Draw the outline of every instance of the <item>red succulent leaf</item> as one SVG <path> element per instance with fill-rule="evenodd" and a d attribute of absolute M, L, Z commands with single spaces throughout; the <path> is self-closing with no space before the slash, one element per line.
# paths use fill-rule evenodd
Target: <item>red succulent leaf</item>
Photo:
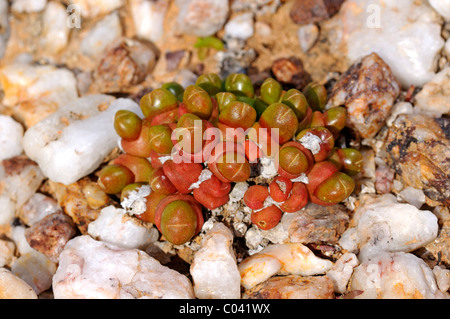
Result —
<path fill-rule="evenodd" d="M 198 233 L 201 229 L 203 225 L 204 221 L 202 209 L 202 206 L 197 202 L 193 196 L 185 194 L 176 194 L 165 197 L 161 200 L 158 205 L 155 211 L 155 224 L 160 231 L 161 223 L 161 217 L 164 210 L 167 205 L 172 202 L 177 200 L 181 200 L 186 201 L 192 206 L 196 213 L 197 219 L 197 223 L 196 232 Z"/>
<path fill-rule="evenodd" d="M 196 183 L 203 169 L 202 164 L 196 163 L 186 163 L 182 162 L 180 163 L 176 163 L 172 160 L 168 160 L 164 162 L 163 167 L 164 173 L 181 194 L 188 194 L 192 191 L 188 188 L 190 188 L 191 184 Z"/>
<path fill-rule="evenodd" d="M 274 179 L 269 185 L 269 189 L 271 198 L 275 201 L 278 202 L 283 202 L 288 198 L 293 186 L 293 182 L 289 179 L 281 176 L 278 176 L 274 178 Z"/>
<path fill-rule="evenodd" d="M 291 213 L 296 212 L 305 207 L 308 202 L 308 192 L 306 187 L 304 183 L 299 182 L 295 182 L 293 185 L 291 193 L 289 197 L 282 203 L 280 207 L 284 212 Z"/>
<path fill-rule="evenodd" d="M 267 187 L 266 186 L 258 185 L 253 185 L 249 187 L 245 193 L 243 198 L 244 202 L 249 208 L 254 209 L 259 209 L 263 208 L 264 204 L 264 202 L 267 198 L 269 195 L 269 191 Z"/>
<path fill-rule="evenodd" d="M 257 225 L 260 229 L 264 230 L 268 230 L 276 226 L 280 221 L 282 216 L 282 212 L 277 206 L 273 205 L 270 206 L 265 208 L 261 210 L 254 212 L 252 212 L 251 216 L 251 220 L 253 224 Z"/>
<path fill-rule="evenodd" d="M 307 188 L 311 201 L 316 204 L 324 206 L 331 206 L 335 204 L 325 202 L 318 199 L 314 194 L 318 186 L 323 182 L 329 178 L 338 171 L 337 167 L 332 163 L 328 161 L 322 161 L 324 162 L 319 162 L 315 164 L 311 170 L 307 175 L 309 181 L 307 185 Z"/>

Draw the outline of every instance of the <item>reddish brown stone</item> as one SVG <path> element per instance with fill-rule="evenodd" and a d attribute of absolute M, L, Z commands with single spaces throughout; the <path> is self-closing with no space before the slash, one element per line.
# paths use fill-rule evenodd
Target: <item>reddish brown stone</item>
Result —
<path fill-rule="evenodd" d="M 375 53 L 371 53 L 357 61 L 343 74 L 335 85 L 327 103 L 327 108 L 338 106 L 345 106 L 347 110 L 347 126 L 354 129 L 361 138 L 373 138 L 379 131 L 383 127 L 393 105 L 400 93 L 400 85 L 392 73 L 390 67 Z"/>
<path fill-rule="evenodd" d="M 271 70 L 276 80 L 282 83 L 282 84 L 302 90 L 306 85 L 312 81 L 310 74 L 304 69 L 302 61 L 300 59 L 293 57 L 288 58 L 280 58 L 274 61 Z"/>
<path fill-rule="evenodd" d="M 290 241 L 306 244 L 312 243 L 317 244 L 328 243 L 332 244 L 337 242 L 342 234 L 345 230 L 349 221 L 349 217 L 344 206 L 342 205 L 322 206 L 311 203 L 305 207 L 305 209 L 298 212 L 285 215 L 281 221 L 284 227 L 288 232 Z"/>
<path fill-rule="evenodd" d="M 296 275 L 288 275 L 290 276 L 273 277 L 245 292 L 245 297 L 248 299 L 335 299 L 334 290 L 332 281 L 326 276 L 312 276 L 304 277 Z"/>
<path fill-rule="evenodd" d="M 76 228 L 70 217 L 61 212 L 57 212 L 46 216 L 34 224 L 25 231 L 25 236 L 30 246 L 48 257 L 53 262 L 57 263 L 59 256 L 67 242 L 76 235 Z"/>
<path fill-rule="evenodd" d="M 296 0 L 293 5 L 290 12 L 290 16 L 293 22 L 299 24 L 307 24 L 319 22 L 327 19 L 334 15 L 337 11 L 338 12 L 344 0 Z"/>
<path fill-rule="evenodd" d="M 154 49 L 148 44 L 140 41 L 128 39 L 122 39 L 108 47 L 94 73 L 95 84 L 101 92 L 108 93 L 120 92 L 125 91 L 131 87 L 142 82 L 151 71 L 156 63 L 156 55 Z"/>

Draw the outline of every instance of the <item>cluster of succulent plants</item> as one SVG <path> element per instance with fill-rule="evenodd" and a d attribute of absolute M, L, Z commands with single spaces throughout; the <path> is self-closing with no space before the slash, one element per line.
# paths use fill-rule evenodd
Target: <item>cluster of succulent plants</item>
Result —
<path fill-rule="evenodd" d="M 361 171 L 362 157 L 359 151 L 349 148 L 337 148 L 335 143 L 346 123 L 346 110 L 342 106 L 324 110 L 328 95 L 325 88 L 317 83 L 311 83 L 302 91 L 295 89 L 284 90 L 281 84 L 273 78 L 267 78 L 257 90 L 246 74 L 232 73 L 223 80 L 216 74 L 204 74 L 199 77 L 195 84 L 185 88 L 174 82 L 167 83 L 143 96 L 140 102 L 143 118 L 133 112 L 122 110 L 115 114 L 114 127 L 121 140 L 122 153 L 100 171 L 98 183 L 107 193 L 118 196 L 122 200 L 145 184 L 152 190 L 145 199 L 146 208 L 136 215 L 139 219 L 155 224 L 165 238 L 174 244 L 184 244 L 199 232 L 204 222 L 204 208 L 211 210 L 227 203 L 234 183 L 249 181 L 254 167 L 264 158 L 273 159 L 278 174 L 266 184 L 256 184 L 252 181 L 242 200 L 252 210 L 251 221 L 265 231 L 279 223 L 283 213 L 295 212 L 303 208 L 309 201 L 321 205 L 333 205 L 344 200 L 353 192 L 355 185 L 353 177 Z"/>

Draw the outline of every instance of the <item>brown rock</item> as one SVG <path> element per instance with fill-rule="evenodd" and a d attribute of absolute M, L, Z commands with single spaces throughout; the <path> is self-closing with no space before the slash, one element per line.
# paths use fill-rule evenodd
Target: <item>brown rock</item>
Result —
<path fill-rule="evenodd" d="M 332 281 L 326 276 L 312 276 L 304 277 L 296 275 L 273 277 L 245 292 L 244 297 L 248 299 L 334 299 L 334 290 Z"/>
<path fill-rule="evenodd" d="M 101 92 L 106 93 L 122 92 L 137 84 L 141 83 L 151 71 L 155 65 L 157 57 L 154 48 L 146 42 L 125 38 L 113 43 L 108 47 L 94 73 L 95 84 Z"/>
<path fill-rule="evenodd" d="M 181 62 L 183 59 L 188 60 L 189 56 L 189 52 L 186 50 L 176 50 L 174 51 L 169 51 L 165 53 L 166 66 L 166 70 L 167 72 L 171 72 L 177 70 L 180 66 Z"/>
<path fill-rule="evenodd" d="M 290 12 L 290 16 L 293 22 L 299 24 L 307 24 L 319 22 L 327 19 L 334 15 L 337 11 L 338 12 L 344 0 L 296 0 L 293 5 Z"/>
<path fill-rule="evenodd" d="M 375 53 L 371 53 L 352 65 L 341 77 L 335 85 L 328 101 L 327 108 L 338 106 L 346 106 L 348 115 L 347 125 L 352 128 L 363 138 L 373 138 L 383 126 L 390 113 L 392 107 L 400 92 L 400 85 L 393 75 L 389 66 Z"/>
<path fill-rule="evenodd" d="M 76 228 L 70 217 L 63 213 L 57 212 L 46 216 L 31 226 L 30 228 L 26 229 L 25 234 L 27 241 L 32 248 L 47 256 L 52 262 L 57 263 L 59 256 L 67 242 L 76 235 Z"/>
<path fill-rule="evenodd" d="M 86 234 L 89 223 L 97 219 L 100 213 L 101 209 L 111 204 L 112 200 L 100 189 L 96 182 L 92 181 L 89 176 L 69 185 L 48 181 L 48 191 L 56 200 L 65 213 L 70 216 L 82 234 Z"/>
<path fill-rule="evenodd" d="M 288 58 L 280 58 L 274 61 L 271 70 L 276 80 L 282 83 L 282 84 L 302 90 L 306 85 L 312 81 L 310 74 L 305 70 L 303 66 L 303 62 L 299 59 L 294 57 Z"/>
<path fill-rule="evenodd" d="M 290 241 L 305 244 L 313 243 L 316 244 L 327 243 L 331 244 L 337 242 L 341 235 L 345 230 L 349 221 L 349 217 L 344 206 L 339 204 L 331 206 L 322 206 L 310 203 L 305 208 L 305 209 L 295 213 L 285 214 L 283 217 L 281 222 L 283 226 L 288 232 Z"/>
<path fill-rule="evenodd" d="M 450 118 L 434 118 L 421 114 L 399 115 L 389 130 L 385 145 L 385 149 L 387 154 L 387 159 L 390 165 L 401 179 L 405 187 L 410 186 L 422 190 L 428 199 L 426 204 L 437 207 L 440 203 L 447 206 L 450 205 Z"/>
<path fill-rule="evenodd" d="M 423 249 L 426 253 L 425 256 L 419 256 L 432 268 L 440 264 L 449 267 L 450 265 L 450 208 L 441 206 L 442 207 L 436 207 L 433 212 L 438 218 L 439 222 L 441 226 L 439 231 L 438 236 L 434 241 L 426 245 Z"/>

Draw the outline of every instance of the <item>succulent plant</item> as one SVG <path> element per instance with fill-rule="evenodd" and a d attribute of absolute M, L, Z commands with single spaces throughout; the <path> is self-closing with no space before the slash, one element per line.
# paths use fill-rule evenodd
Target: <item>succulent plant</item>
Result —
<path fill-rule="evenodd" d="M 299 122 L 303 120 L 307 114 L 307 110 L 310 108 L 305 96 L 302 92 L 296 89 L 289 89 L 282 97 L 282 98 L 281 102 L 287 105 L 293 110 L 297 117 Z"/>
<path fill-rule="evenodd" d="M 279 206 L 284 212 L 291 213 L 296 212 L 300 210 L 305 207 L 308 202 L 309 197 L 308 196 L 308 192 L 305 184 L 298 182 L 294 182 L 292 188 L 291 193 L 287 199 Z"/>
<path fill-rule="evenodd" d="M 134 156 L 129 154 L 123 153 L 113 160 L 112 163 L 124 166 L 128 168 L 132 172 L 134 176 L 134 182 L 138 183 L 143 182 L 148 183 L 152 174 L 154 171 L 154 169 L 149 161 L 145 158 Z"/>
<path fill-rule="evenodd" d="M 307 135 L 310 134 L 319 138 L 320 140 L 320 148 L 317 152 L 313 153 L 314 161 L 319 162 L 325 160 L 331 153 L 334 147 L 335 141 L 332 133 L 326 128 L 322 126 L 313 127 L 302 130 L 296 137 L 297 140 L 300 140 Z"/>
<path fill-rule="evenodd" d="M 114 123 L 114 127 L 117 134 L 122 138 L 126 140 L 134 140 L 138 138 L 140 134 L 142 125 L 142 119 L 136 114 L 130 111 L 126 110 L 120 110 L 115 114 Z"/>
<path fill-rule="evenodd" d="M 303 90 L 303 94 L 304 94 L 309 105 L 314 111 L 322 111 L 324 110 L 327 99 L 327 92 L 326 88 L 322 85 L 316 82 L 310 82 Z"/>
<path fill-rule="evenodd" d="M 256 120 L 256 112 L 254 108 L 248 104 L 244 102 L 236 101 L 232 101 L 225 106 L 220 113 L 219 118 L 219 122 L 233 128 L 243 128 L 244 130 L 252 127 Z"/>
<path fill-rule="evenodd" d="M 297 130 L 298 125 L 298 121 L 297 117 L 294 112 L 290 107 L 283 103 L 274 103 L 269 105 L 266 110 L 262 113 L 258 123 L 264 128 L 271 129 L 278 129 L 278 134 L 279 144 L 283 144 L 292 139 L 295 134 Z"/>
<path fill-rule="evenodd" d="M 197 85 L 189 85 L 185 90 L 183 96 L 183 103 L 188 113 L 192 113 L 205 120 L 209 119 L 212 113 L 213 109 L 213 105 L 210 96 L 206 90 Z"/>
<path fill-rule="evenodd" d="M 250 166 L 247 160 L 243 154 L 235 152 L 237 153 L 225 153 L 214 165 L 214 172 L 218 178 L 223 181 L 236 182 L 243 182 L 247 180 L 250 176 L 251 172 Z"/>
<path fill-rule="evenodd" d="M 280 99 L 282 95 L 283 90 L 282 86 L 279 82 L 272 78 L 267 78 L 262 84 L 260 90 L 260 95 L 262 100 L 268 104 L 279 102 Z"/>
<path fill-rule="evenodd" d="M 237 99 L 235 95 L 233 93 L 229 92 L 218 92 L 215 96 L 216 99 L 218 103 L 219 111 L 221 112 L 230 102 L 237 101 Z"/>
<path fill-rule="evenodd" d="M 278 153 L 279 147 L 279 140 L 277 135 L 273 136 L 270 134 L 271 130 L 266 128 L 262 127 L 259 122 L 256 122 L 248 132 L 247 139 L 255 144 L 260 150 L 262 154 L 257 156 L 263 156 L 267 157 L 272 158 Z"/>
<path fill-rule="evenodd" d="M 169 195 L 174 193 L 178 190 L 177 189 L 172 183 L 167 176 L 166 176 L 162 167 L 159 168 L 154 170 L 154 171 L 151 175 L 149 180 L 149 184 L 153 192 L 160 193 L 160 194 Z"/>
<path fill-rule="evenodd" d="M 276 176 L 273 180 L 269 185 L 269 189 L 271 198 L 275 201 L 278 202 L 283 202 L 288 199 L 293 187 L 293 183 L 290 179 L 280 176 Z"/>
<path fill-rule="evenodd" d="M 123 188 L 129 184 L 134 183 L 135 177 L 131 170 L 130 170 L 124 166 L 116 164 L 111 164 L 103 167 L 99 174 L 98 184 L 102 190 L 109 194 L 120 194 Z"/>
<path fill-rule="evenodd" d="M 137 139 L 133 140 L 127 140 L 122 138 L 121 143 L 122 148 L 125 153 L 140 157 L 146 158 L 150 156 L 152 151 L 152 145 L 148 142 L 150 138 L 150 130 L 152 126 L 148 120 L 144 119 L 142 122 L 141 130 L 139 135 Z"/>
<path fill-rule="evenodd" d="M 314 163 L 314 159 L 312 154 L 310 150 L 306 149 L 302 144 L 296 141 L 290 141 L 282 146 L 276 156 L 275 164 L 279 175 L 286 178 L 293 179 L 300 176 L 303 173 L 307 173 L 312 167 Z"/>
<path fill-rule="evenodd" d="M 262 209 L 258 211 L 251 212 L 251 220 L 253 224 L 257 225 L 260 229 L 264 230 L 268 230 L 276 226 L 280 221 L 283 213 L 276 205 L 272 205 Z"/>
<path fill-rule="evenodd" d="M 155 212 L 155 224 L 166 240 L 176 245 L 180 245 L 185 243 L 191 239 L 194 235 L 200 231 L 204 221 L 201 206 L 191 195 L 173 195 L 163 198 L 159 203 Z"/>
<path fill-rule="evenodd" d="M 172 136 L 172 129 L 167 125 L 154 125 L 149 128 L 148 144 L 150 145 L 152 151 L 156 152 L 157 154 L 161 154 L 165 155 L 171 153 L 173 147 Z"/>
<path fill-rule="evenodd" d="M 256 210 L 264 207 L 264 202 L 267 198 L 269 195 L 269 191 L 267 187 L 262 185 L 251 185 L 244 194 L 243 200 L 246 205 L 252 209 Z"/>
<path fill-rule="evenodd" d="M 245 150 L 243 145 L 231 142 L 224 142 L 218 144 L 213 150 L 211 156 L 208 161 L 208 167 L 218 179 L 224 182 L 242 182 L 247 180 L 250 176 L 251 170 L 250 165 L 245 155 Z"/>
<path fill-rule="evenodd" d="M 179 163 L 176 163 L 172 160 L 168 160 L 164 162 L 163 167 L 164 174 L 165 174 L 176 188 L 180 194 L 188 194 L 192 191 L 188 188 L 190 188 L 191 184 L 196 183 L 204 167 L 199 163 L 187 163 L 183 162 Z"/>
<path fill-rule="evenodd" d="M 176 125 L 176 134 L 178 138 L 176 142 L 181 146 L 184 151 L 190 154 L 194 154 L 201 151 L 205 144 L 205 140 L 203 139 L 203 135 L 206 129 L 206 126 L 202 119 L 196 115 L 191 113 L 186 113 L 180 117 Z"/>
<path fill-rule="evenodd" d="M 160 87 L 169 91 L 176 97 L 179 102 L 182 102 L 183 99 L 184 89 L 179 83 L 175 82 L 166 82 Z"/>
<path fill-rule="evenodd" d="M 328 159 L 330 161 L 335 164 L 338 169 L 351 176 L 355 176 L 362 171 L 363 162 L 363 158 L 361 152 L 355 149 L 351 148 L 334 148 Z"/>
<path fill-rule="evenodd" d="M 307 184 L 307 188 L 311 201 L 314 203 L 325 206 L 330 206 L 340 202 L 349 196 L 353 192 L 355 185 L 354 179 L 344 173 L 339 171 L 337 167 L 331 161 L 323 161 L 315 164 L 308 175 L 309 183 Z"/>
<path fill-rule="evenodd" d="M 229 201 L 229 193 L 231 189 L 231 182 L 225 182 L 221 181 L 213 174 L 210 179 L 202 182 L 198 188 L 193 189 L 193 195 L 196 200 L 206 208 L 211 210 L 221 206 L 225 204 Z"/>
<path fill-rule="evenodd" d="M 163 88 L 157 88 L 146 94 L 141 98 L 140 102 L 140 106 L 143 113 L 146 118 L 150 120 L 157 115 L 165 113 L 175 109 L 178 107 L 178 101 L 175 95 L 168 90 Z"/>
<path fill-rule="evenodd" d="M 209 73 L 207 74 L 203 74 L 198 77 L 195 84 L 205 90 L 211 96 L 213 96 L 222 91 L 222 82 L 220 78 L 217 74 L 213 73 Z"/>
<path fill-rule="evenodd" d="M 271 229 L 278 224 L 283 213 L 292 213 L 300 210 L 310 201 L 319 205 L 328 206 L 341 202 L 353 192 L 355 185 L 353 178 L 362 170 L 362 154 L 354 148 L 338 148 L 335 144 L 346 124 L 347 114 L 345 107 L 335 107 L 325 110 L 327 93 L 323 85 L 313 82 L 307 85 L 302 92 L 294 88 L 283 90 L 281 83 L 272 78 L 265 79 L 256 91 L 249 76 L 242 73 L 231 73 L 223 80 L 215 73 L 200 75 L 194 84 L 184 88 L 176 82 L 168 82 L 142 97 L 140 103 L 144 118 L 125 110 L 117 111 L 114 120 L 114 127 L 120 139 L 123 152 L 100 171 L 98 183 L 103 190 L 109 194 L 122 197 L 137 187 L 147 183 L 152 191 L 146 198 L 146 211 L 135 216 L 143 221 L 155 223 L 165 239 L 177 245 L 187 242 L 200 231 L 203 220 L 202 208 L 212 210 L 228 203 L 234 183 L 249 181 L 254 165 L 266 158 L 273 160 L 278 174 L 265 184 L 252 184 L 243 195 L 243 203 L 252 209 L 251 221 L 263 230 Z M 206 178 L 202 173 L 206 168 L 210 169 Z"/>
<path fill-rule="evenodd" d="M 230 92 L 236 95 L 242 96 L 246 96 L 250 98 L 254 98 L 254 87 L 252 82 L 248 75 L 241 73 L 231 73 L 226 77 L 224 85 L 225 91 Z"/>
<path fill-rule="evenodd" d="M 145 212 L 136 215 L 137 218 L 145 222 L 154 223 L 155 223 L 155 217 L 156 209 L 161 201 L 169 195 L 162 194 L 157 192 L 151 192 L 149 196 L 146 197 L 146 208 Z"/>

